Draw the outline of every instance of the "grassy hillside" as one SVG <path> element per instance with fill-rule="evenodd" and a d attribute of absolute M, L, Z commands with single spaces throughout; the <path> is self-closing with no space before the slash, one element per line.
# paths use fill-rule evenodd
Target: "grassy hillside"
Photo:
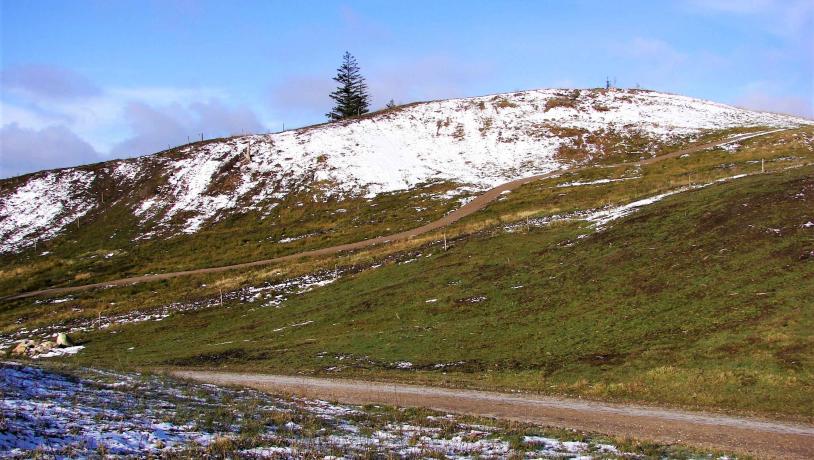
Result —
<path fill-rule="evenodd" d="M 458 206 L 465 193 L 446 194 L 457 186 L 447 181 L 422 185 L 407 191 L 380 194 L 371 199 L 364 198 L 326 199 L 312 193 L 292 194 L 268 215 L 253 211 L 229 217 L 192 235 L 180 234 L 174 237 L 135 241 L 140 232 L 137 220 L 130 212 L 131 201 L 120 201 L 84 219 L 81 224 L 72 226 L 62 235 L 51 241 L 17 255 L 0 255 L 0 296 L 48 287 L 84 284 L 122 277 L 232 264 L 274 257 L 337 244 L 347 243 L 413 228 L 436 219 Z"/>
<path fill-rule="evenodd" d="M 77 336 L 88 346 L 71 361 L 118 367 L 212 367 L 270 372 L 349 376 L 485 388 L 520 389 L 550 393 L 807 417 L 814 412 L 814 364 L 811 299 L 814 294 L 814 228 L 804 226 L 814 219 L 814 129 L 806 128 L 751 139 L 736 148 L 711 150 L 642 167 L 595 167 L 524 186 L 444 231 L 451 246 L 444 251 L 440 231 L 397 245 L 259 269 L 192 277 L 78 294 L 67 299 L 20 300 L 0 305 L 0 324 L 4 333 L 56 323 L 69 324 L 136 311 L 209 303 L 217 307 L 172 315 L 160 322 L 120 323 Z M 450 186 L 439 184 L 383 199 L 337 215 L 336 232 L 294 242 L 291 249 L 333 244 L 336 234 L 348 239 L 395 225 L 409 227 L 412 221 L 443 213 L 453 202 L 435 201 L 419 213 L 411 208 Z M 235 235 L 255 231 L 238 225 L 184 239 L 184 244 L 156 247 L 144 260 L 160 265 L 164 250 L 170 263 L 199 263 L 259 256 L 262 245 L 242 245 Z M 276 306 L 251 295 L 253 287 L 311 273 L 332 274 L 341 275 L 331 284 L 301 294 L 285 293 L 287 300 Z M 672 195 L 598 231 L 593 225 L 576 217 L 671 190 L 712 183 L 705 187 Z M 274 238 L 306 234 L 331 223 L 339 203 L 320 210 L 307 207 L 311 220 L 302 214 Z M 43 273 L 33 263 L 3 268 L 4 289 L 43 282 Z M 60 268 L 67 275 L 94 258 L 85 255 Z M 369 226 L 352 226 L 361 212 L 368 213 Z M 119 268 L 112 264 L 93 276 L 114 276 Z M 217 308 L 220 293 L 225 293 L 224 308 Z M 718 184 L 715 180 L 750 174 Z"/>
<path fill-rule="evenodd" d="M 255 211 L 237 214 L 210 225 L 193 235 L 179 234 L 171 238 L 139 239 L 141 229 L 131 210 L 139 196 L 117 196 L 101 208 L 86 216 L 54 240 L 14 255 L 0 255 L 0 296 L 48 287 L 78 285 L 135 275 L 183 270 L 245 262 L 355 241 L 412 228 L 438 218 L 457 206 L 470 192 L 454 191 L 458 185 L 448 182 L 434 182 L 405 191 L 379 194 L 374 198 L 352 197 L 339 200 L 308 192 L 294 193 L 268 215 Z M 622 202 L 690 183 L 700 183 L 722 177 L 759 170 L 761 160 L 767 160 L 766 170 L 774 170 L 810 160 L 812 127 L 747 140 L 735 156 L 723 149 L 685 158 L 669 160 L 645 168 L 623 167 L 597 167 L 566 173 L 558 180 L 541 181 L 527 186 L 449 230 L 450 234 L 467 233 L 473 229 L 530 216 L 541 216 Z M 603 187 L 555 187 L 571 182 L 588 182 L 603 178 L 634 179 Z M 704 136 L 696 143 L 704 143 L 756 128 L 715 131 Z M 104 184 L 97 184 L 97 193 L 110 193 Z M 629 156 L 616 158 L 619 162 L 635 160 Z"/>
<path fill-rule="evenodd" d="M 134 310 L 152 309 L 175 303 L 201 302 L 225 292 L 269 282 L 275 283 L 320 270 L 356 271 L 388 261 L 389 254 L 415 249 L 447 236 L 451 239 L 505 224 L 549 219 L 561 215 L 625 203 L 692 184 L 704 183 L 741 174 L 781 170 L 814 161 L 814 129 L 804 128 L 749 139 L 736 149 L 714 149 L 641 167 L 596 167 L 566 172 L 560 177 L 528 184 L 451 227 L 396 245 L 387 245 L 353 253 L 207 276 L 202 275 L 105 291 L 88 292 L 70 297 L 72 301 L 56 304 L 27 300 L 7 303 L 0 310 L 1 331 L 11 331 L 24 327 L 32 328 L 67 320 L 106 317 Z M 219 224 L 192 235 L 183 235 L 167 240 L 131 242 L 129 236 L 120 236 L 112 240 L 102 237 L 105 231 L 115 230 L 125 219 L 101 218 L 58 241 L 51 254 L 44 256 L 29 252 L 5 265 L 0 274 L 0 283 L 11 292 L 19 292 L 34 286 L 76 284 L 128 275 L 214 265 L 227 261 L 245 261 L 338 243 L 411 226 L 437 216 L 458 201 L 441 193 L 453 185 L 442 183 L 395 194 L 382 195 L 371 201 L 361 199 L 324 203 L 302 200 L 303 206 L 295 206 L 266 219 L 251 215 Z M 311 235 L 306 238 L 285 243 L 274 243 L 284 236 Z M 594 183 L 599 180 L 615 180 L 619 182 Z"/>
<path fill-rule="evenodd" d="M 262 308 L 250 303 L 234 303 L 225 308 L 175 315 L 161 322 L 144 323 L 86 335 L 88 348 L 75 357 L 77 362 L 124 366 L 210 366 L 257 371 L 358 376 L 482 387 L 515 388 L 553 393 L 809 416 L 814 412 L 814 339 L 810 333 L 814 324 L 810 301 L 814 296 L 814 229 L 802 226 L 814 218 L 814 168 L 809 166 L 775 174 L 758 175 L 675 195 L 646 208 L 599 233 L 592 233 L 585 222 L 566 222 L 515 233 L 489 230 L 458 241 L 446 253 L 437 245 L 425 248 L 419 258 L 370 270 L 288 300 L 281 308 Z"/>

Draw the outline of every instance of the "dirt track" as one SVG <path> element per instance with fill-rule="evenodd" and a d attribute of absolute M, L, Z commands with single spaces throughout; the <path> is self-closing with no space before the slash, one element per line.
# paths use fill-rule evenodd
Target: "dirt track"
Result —
<path fill-rule="evenodd" d="M 429 387 L 348 380 L 201 371 L 174 371 L 174 375 L 213 384 L 246 386 L 268 391 L 290 393 L 310 397 L 355 404 L 372 403 L 426 407 L 442 411 L 515 420 L 544 425 L 572 428 L 665 443 L 677 443 L 752 455 L 762 458 L 807 459 L 814 458 L 814 426 L 779 422 L 640 406 L 604 403 L 552 397 Z"/>
<path fill-rule="evenodd" d="M 437 220 L 416 228 L 389 235 L 346 244 L 317 249 L 279 257 L 232 265 L 205 268 L 183 271 L 137 276 L 77 286 L 51 288 L 27 292 L 6 297 L 1 300 L 11 300 L 43 295 L 60 295 L 73 292 L 91 289 L 135 284 L 144 282 L 155 281 L 190 275 L 216 273 L 231 270 L 261 266 L 293 260 L 305 257 L 322 256 L 361 249 L 384 243 L 408 240 L 414 237 L 449 225 L 484 208 L 506 191 L 510 191 L 530 182 L 558 176 L 564 172 L 575 172 L 595 166 L 579 168 L 553 171 L 549 173 L 527 177 L 508 182 L 488 190 L 460 208 Z M 685 149 L 635 162 L 615 164 L 606 167 L 647 165 L 660 161 L 703 150 L 720 145 L 757 136 L 753 133 L 733 137 L 726 140 L 698 145 Z M 763 132 L 758 135 L 768 134 L 776 131 Z"/>

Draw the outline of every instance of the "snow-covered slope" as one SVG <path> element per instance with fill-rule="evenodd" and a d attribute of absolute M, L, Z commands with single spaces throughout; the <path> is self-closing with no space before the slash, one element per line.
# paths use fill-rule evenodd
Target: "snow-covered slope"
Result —
<path fill-rule="evenodd" d="M 89 194 L 95 181 L 111 181 L 141 223 L 151 223 L 151 231 L 143 236 L 197 232 L 203 225 L 233 213 L 251 209 L 268 213 L 289 193 L 319 189 L 325 195 L 372 194 L 409 188 L 429 180 L 449 180 L 469 187 L 484 188 L 513 179 L 557 169 L 607 153 L 605 140 L 646 139 L 641 155 L 654 154 L 659 145 L 692 138 L 708 130 L 753 126 L 790 127 L 814 122 L 785 115 L 756 112 L 687 97 L 640 90 L 560 90 L 553 89 L 413 104 L 353 120 L 266 135 L 253 135 L 190 145 L 147 157 L 110 162 L 95 168 L 72 168 L 38 173 L 0 187 L 0 252 L 13 252 L 54 235 L 102 202 L 103 197 Z M 563 154 L 567 148 L 578 149 L 583 155 L 576 159 Z"/>

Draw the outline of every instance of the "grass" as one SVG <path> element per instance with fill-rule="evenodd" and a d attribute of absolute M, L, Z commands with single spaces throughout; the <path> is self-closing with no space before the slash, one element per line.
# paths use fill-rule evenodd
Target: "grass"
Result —
<path fill-rule="evenodd" d="M 232 264 L 274 257 L 332 245 L 356 241 L 412 228 L 439 218 L 456 207 L 461 196 L 454 197 L 443 195 L 457 186 L 450 183 L 432 183 L 406 191 L 380 194 L 370 201 L 361 196 L 341 200 L 316 198 L 310 193 L 292 194 L 267 217 L 254 211 L 229 217 L 194 234 L 134 242 L 140 227 L 126 202 L 119 202 L 98 215 L 90 217 L 53 241 L 16 255 L 0 256 L 0 296 L 51 286 L 64 286 L 97 282 L 120 277 Z M 47 256 L 39 256 L 44 250 L 51 251 Z"/>
<path fill-rule="evenodd" d="M 98 411 L 92 424 L 87 420 L 72 420 L 72 429 L 81 435 L 90 425 L 115 429 L 119 418 L 144 419 L 145 415 L 158 421 L 186 427 L 185 431 L 215 435 L 208 445 L 193 443 L 171 447 L 159 443 L 155 452 L 142 451 L 141 455 L 159 458 L 245 458 L 245 449 L 280 446 L 293 448 L 296 458 L 322 458 L 327 454 L 358 458 L 379 458 L 404 457 L 402 447 L 415 447 L 417 451 L 406 458 L 449 458 L 451 449 L 430 440 L 451 440 L 457 437 L 472 445 L 467 450 L 469 455 L 479 456 L 488 447 L 476 444 L 480 441 L 505 442 L 512 451 L 505 453 L 516 459 L 525 452 L 539 452 L 542 445 L 525 441 L 527 436 L 585 443 L 584 450 L 595 453 L 598 458 L 618 458 L 613 452 L 601 452 L 601 446 L 618 446 L 622 456 L 638 455 L 647 458 L 701 458 L 723 453 L 683 446 L 632 441 L 592 433 L 463 415 L 452 415 L 421 408 L 402 408 L 384 405 L 344 406 L 283 395 L 274 396 L 248 389 L 204 385 L 159 374 L 127 374 L 50 364 L 44 368 L 66 380 L 68 389 L 78 382 L 82 385 L 67 401 L 56 396 L 51 402 L 62 408 L 68 403 L 86 410 L 93 408 Z M 51 451 L 42 445 L 39 450 L 45 458 L 61 455 L 88 456 L 82 445 Z M 378 433 L 385 433 L 380 440 L 365 447 L 363 442 L 379 438 Z"/>
<path fill-rule="evenodd" d="M 164 321 L 121 326 L 80 336 L 88 347 L 70 361 L 123 368 L 176 366 L 213 367 L 250 371 L 331 375 L 493 389 L 516 389 L 555 394 L 747 412 L 810 420 L 814 409 L 811 299 L 814 294 L 813 271 L 814 231 L 800 226 L 814 217 L 814 167 L 789 168 L 812 162 L 811 127 L 747 140 L 735 154 L 716 149 L 639 168 L 593 168 L 526 185 L 479 212 L 444 230 L 453 246 L 446 252 L 437 242 L 441 232 L 396 245 L 265 269 L 178 279 L 82 294 L 63 304 L 8 302 L 0 308 L 0 322 L 6 331 L 98 314 L 200 299 L 244 285 L 342 265 L 364 267 L 384 263 L 381 268 L 362 270 L 331 285 L 289 299 L 281 308 L 260 308 L 259 304 L 226 302 L 226 308 L 174 315 Z M 693 183 L 705 183 L 740 174 L 752 176 L 669 197 L 598 233 L 581 221 L 567 221 L 514 233 L 504 232 L 503 224 L 627 202 Z M 24 264 L 4 268 L 3 278 L 20 281 L 30 267 Z M 558 187 L 605 178 L 630 179 L 598 185 Z M 394 211 L 409 221 L 408 204 Z M 412 369 L 398 369 L 401 360 L 413 363 Z M 762 159 L 769 174 L 759 174 Z"/>
<path fill-rule="evenodd" d="M 720 149 L 710 150 L 683 158 L 669 159 L 640 168 L 630 166 L 589 168 L 574 172 L 567 172 L 555 179 L 534 182 L 526 185 L 474 215 L 465 218 L 458 224 L 458 228 L 467 228 L 478 225 L 493 225 L 531 217 L 541 217 L 629 202 L 643 197 L 655 195 L 683 186 L 708 183 L 721 178 L 761 171 L 761 160 L 765 160 L 764 165 L 767 172 L 776 171 L 814 161 L 810 140 L 814 133 L 814 129 L 808 128 L 795 132 L 778 133 L 742 141 L 743 148 L 734 154 Z M 568 183 L 625 178 L 629 180 L 594 186 L 557 187 Z M 702 138 L 702 144 L 725 136 L 719 134 Z"/>
<path fill-rule="evenodd" d="M 800 256 L 814 249 L 812 230 L 801 227 L 814 207 L 814 168 L 807 167 L 776 174 L 761 175 L 674 196 L 641 211 L 601 233 L 579 239 L 590 232 L 583 223 L 571 222 L 533 230 L 523 235 L 489 231 L 461 241 L 447 253 L 434 246 L 413 262 L 387 265 L 288 300 L 279 310 L 246 304 L 174 316 L 161 322 L 135 325 L 84 336 L 88 346 L 74 361 L 128 367 L 177 366 L 211 366 L 246 371 L 325 374 L 485 388 L 519 389 L 558 394 L 733 410 L 804 418 L 814 413 L 812 315 L 807 306 L 814 293 L 812 260 Z M 413 370 L 397 369 L 399 361 L 413 362 Z M 216 345 L 237 338 L 248 341 L 240 344 Z M 301 327 L 289 327 L 307 320 L 314 322 Z"/>
<path fill-rule="evenodd" d="M 415 227 L 438 218 L 458 206 L 459 197 L 452 198 L 444 194 L 458 186 L 447 182 L 426 184 L 408 191 L 380 194 L 371 201 L 358 196 L 339 200 L 320 193 L 292 193 L 266 217 L 254 211 L 224 219 L 195 234 L 135 241 L 141 231 L 153 229 L 154 222 L 143 229 L 130 211 L 134 204 L 150 195 L 147 190 L 160 186 L 160 173 L 135 194 L 122 194 L 111 180 L 100 180 L 94 193 L 107 195 L 107 205 L 81 220 L 56 239 L 18 254 L 0 256 L 0 296 L 49 287 L 84 284 L 122 277 L 231 264 L 269 258 L 332 245 L 356 241 Z M 695 159 L 659 163 L 660 169 L 645 183 L 655 189 L 671 187 L 688 179 L 690 172 L 700 181 L 700 168 L 717 166 L 731 155 L 722 152 L 716 155 L 704 155 L 703 165 Z M 593 162 L 636 160 L 619 152 L 637 152 L 636 142 L 652 142 L 645 139 L 618 139 L 610 134 L 603 136 L 610 146 Z M 570 200 L 572 210 L 597 203 L 597 195 L 578 201 L 540 192 L 540 186 L 551 187 L 552 181 L 523 187 L 523 193 L 550 207 Z M 624 199 L 643 193 L 642 180 L 618 187 L 626 194 L 610 194 L 600 198 L 606 201 Z M 769 153 L 770 148 L 749 150 L 755 159 L 803 149 L 803 143 L 799 140 Z M 619 174 L 621 170 L 594 168 L 584 172 L 567 174 L 566 177 L 590 177 Z M 707 142 L 743 131 L 743 129 L 710 132 L 700 139 Z M 499 205 L 488 210 L 492 215 L 506 207 Z M 484 222 L 483 214 L 467 220 Z M 748 143 L 768 142 L 763 138 L 756 138 Z M 511 199 L 512 206 L 527 204 Z M 771 138 L 791 135 L 780 132 Z M 716 170 L 719 176 L 730 171 Z M 743 161 L 748 161 L 745 155 L 739 155 Z M 88 168 L 101 168 L 101 163 Z"/>

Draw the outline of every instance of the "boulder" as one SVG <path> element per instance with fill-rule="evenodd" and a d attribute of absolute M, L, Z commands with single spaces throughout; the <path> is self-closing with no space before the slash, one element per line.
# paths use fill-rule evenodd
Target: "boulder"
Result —
<path fill-rule="evenodd" d="M 17 355 L 24 355 L 28 354 L 29 350 L 33 349 L 37 344 L 32 340 L 25 339 L 25 340 L 20 341 L 12 351 L 12 354 Z"/>
<path fill-rule="evenodd" d="M 56 346 L 61 348 L 73 346 L 73 344 L 71 340 L 67 334 L 62 332 L 57 335 L 56 344 Z"/>
<path fill-rule="evenodd" d="M 48 341 L 44 341 L 32 349 L 31 354 L 36 355 L 48 352 L 56 346 L 55 342 Z"/>

